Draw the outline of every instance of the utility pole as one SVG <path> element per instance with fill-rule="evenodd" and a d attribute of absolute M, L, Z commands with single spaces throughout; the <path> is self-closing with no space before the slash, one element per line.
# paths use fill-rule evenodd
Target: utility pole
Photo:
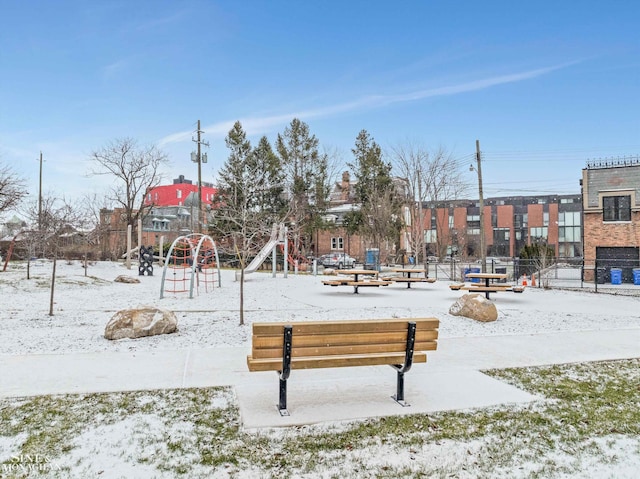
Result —
<path fill-rule="evenodd" d="M 203 132 L 200 127 L 200 119 L 197 123 L 196 139 L 191 138 L 197 145 L 197 153 L 192 152 L 191 156 L 193 161 L 198 163 L 198 228 L 200 233 L 204 233 L 203 218 L 204 218 L 202 200 L 202 171 L 201 164 L 207 162 L 207 153 L 202 154 L 201 149 L 201 144 L 209 147 L 209 143 L 205 142 L 201 140 L 201 135 Z"/>
<path fill-rule="evenodd" d="M 38 231 L 42 231 L 42 169 L 43 159 L 42 152 L 40 152 L 39 165 L 39 186 L 38 209 Z"/>
<path fill-rule="evenodd" d="M 415 242 L 419 247 L 421 251 L 417 252 L 415 262 L 416 266 L 418 264 L 420 259 L 426 265 L 427 261 L 426 256 L 426 246 L 424 240 L 423 210 L 423 206 L 422 204 L 423 200 L 422 193 L 422 184 L 421 169 L 417 169 L 418 191 L 418 220 L 419 226 L 418 231 L 421 237 Z"/>
<path fill-rule="evenodd" d="M 480 212 L 479 216 L 480 224 L 480 238 L 481 260 L 481 271 L 486 273 L 486 252 L 484 218 L 484 209 L 483 188 L 481 164 L 481 156 L 479 140 L 476 140 L 476 154 L 477 166 L 476 168 L 478 177 L 479 193 L 479 204 Z"/>

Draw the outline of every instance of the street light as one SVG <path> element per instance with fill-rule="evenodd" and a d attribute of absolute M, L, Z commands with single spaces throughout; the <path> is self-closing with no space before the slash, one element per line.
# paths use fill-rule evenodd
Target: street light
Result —
<path fill-rule="evenodd" d="M 481 158 L 479 140 L 476 140 L 476 155 L 477 167 L 474 168 L 473 164 L 470 165 L 470 171 L 476 171 L 478 176 L 479 200 L 479 206 L 480 212 L 479 216 L 480 226 L 480 250 L 481 271 L 486 273 L 486 249 L 485 242 L 484 219 L 484 210 L 483 187 L 482 181 Z"/>

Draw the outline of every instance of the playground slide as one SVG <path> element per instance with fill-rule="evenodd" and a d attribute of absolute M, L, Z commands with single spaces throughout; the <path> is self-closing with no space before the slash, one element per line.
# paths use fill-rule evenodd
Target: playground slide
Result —
<path fill-rule="evenodd" d="M 269 256 L 273 249 L 278 243 L 278 237 L 274 238 L 272 237 L 266 245 L 262 248 L 258 254 L 244 270 L 245 274 L 251 273 L 255 272 L 258 268 L 265 260 Z"/>

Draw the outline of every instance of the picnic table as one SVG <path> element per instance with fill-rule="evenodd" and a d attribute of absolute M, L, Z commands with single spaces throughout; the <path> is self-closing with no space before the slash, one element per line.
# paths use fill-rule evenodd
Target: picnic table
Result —
<path fill-rule="evenodd" d="M 374 270 L 356 269 L 344 269 L 342 270 L 336 270 L 336 273 L 345 277 L 328 280 L 324 280 L 322 284 L 336 287 L 339 286 L 352 286 L 354 289 L 354 294 L 358 294 L 358 287 L 373 287 L 386 286 L 392 283 L 389 281 L 383 281 L 378 279 L 378 271 Z M 374 279 L 365 280 L 361 279 L 362 276 L 372 276 Z"/>
<path fill-rule="evenodd" d="M 397 277 L 391 277 L 385 278 L 385 280 L 397 282 L 404 282 L 407 284 L 407 288 L 411 288 L 411 284 L 417 282 L 435 282 L 435 279 L 431 279 L 426 277 L 427 270 L 419 268 L 393 268 L 392 272 L 399 273 L 403 276 Z M 425 275 L 422 277 L 419 275 L 421 274 Z"/>
<path fill-rule="evenodd" d="M 475 273 L 471 272 L 466 274 L 466 278 L 473 279 L 473 278 L 484 279 L 484 284 L 480 283 L 472 283 L 468 285 L 462 285 L 458 288 L 451 288 L 454 289 L 459 289 L 477 292 L 484 292 L 487 299 L 490 299 L 490 293 L 502 292 L 512 290 L 511 286 L 507 284 L 502 284 L 490 283 L 493 280 L 507 279 L 508 275 L 505 273 Z"/>

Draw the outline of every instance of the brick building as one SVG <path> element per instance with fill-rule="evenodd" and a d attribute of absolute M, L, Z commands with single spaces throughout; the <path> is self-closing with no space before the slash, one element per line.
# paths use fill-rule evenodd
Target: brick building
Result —
<path fill-rule="evenodd" d="M 423 204 L 423 225 L 426 249 L 428 254 L 440 257 L 453 254 L 462 258 L 480 258 L 480 228 L 484 227 L 486 250 L 486 256 L 509 257 L 518 256 L 524 246 L 537 242 L 544 242 L 555 249 L 556 257 L 582 257 L 581 194 L 574 195 L 546 195 L 503 197 L 488 198 L 484 200 L 484 225 L 480 225 L 480 213 L 479 202 L 474 200 L 459 200 L 437 205 Z"/>
<path fill-rule="evenodd" d="M 585 280 L 594 281 L 594 271 L 598 271 L 598 282 L 609 281 L 610 269 L 614 267 L 622 269 L 622 282 L 633 282 L 633 268 L 640 268 L 640 158 L 601 162 L 591 162 L 582 172 L 582 179 L 584 222 L 584 240 Z"/>
<path fill-rule="evenodd" d="M 199 214 L 198 187 L 181 175 L 169 185 L 161 185 L 149 190 L 145 196 L 144 203 L 149 209 L 142 218 L 142 244 L 159 246 L 161 236 L 164 237 L 164 245 L 169 244 L 179 236 L 199 230 L 199 219 L 201 215 L 205 226 L 208 211 L 217 191 L 211 183 L 202 183 L 202 215 Z M 100 220 L 101 254 L 103 258 L 118 258 L 125 252 L 126 246 L 127 225 L 121 208 L 101 209 L 100 214 Z M 132 242 L 135 247 L 138 240 L 135 224 Z"/>

